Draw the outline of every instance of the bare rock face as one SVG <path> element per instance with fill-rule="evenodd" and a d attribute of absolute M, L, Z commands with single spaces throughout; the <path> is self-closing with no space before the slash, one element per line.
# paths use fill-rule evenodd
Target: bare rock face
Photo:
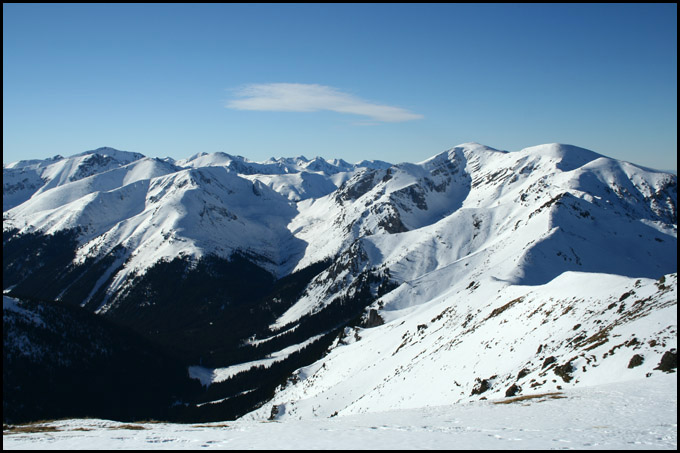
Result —
<path fill-rule="evenodd" d="M 482 379 L 476 378 L 476 384 L 471 393 L 471 396 L 481 394 L 491 389 L 492 387 L 492 382 L 497 376 L 495 375 L 490 378 L 486 379 Z"/>
<path fill-rule="evenodd" d="M 362 324 L 362 327 L 366 328 L 370 328 L 379 326 L 384 324 L 384 320 L 382 318 L 378 313 L 378 311 L 374 309 L 370 309 L 367 316 L 365 320 Z"/>
<path fill-rule="evenodd" d="M 556 361 L 556 358 L 553 356 L 549 356 L 551 357 L 546 358 L 543 363 L 542 368 L 545 368 Z"/>
<path fill-rule="evenodd" d="M 670 351 L 666 351 L 662 357 L 657 367 L 653 369 L 670 373 L 677 368 L 677 353 L 675 349 L 671 349 Z"/>
<path fill-rule="evenodd" d="M 571 374 L 573 370 L 573 366 L 572 366 L 571 362 L 569 362 L 565 364 L 560 366 L 556 366 L 554 369 L 555 374 L 556 374 L 562 378 L 565 383 L 566 383 L 570 382 L 572 378 Z"/>
<path fill-rule="evenodd" d="M 506 391 L 505 395 L 506 397 L 510 397 L 514 396 L 518 393 L 521 392 L 521 387 L 516 384 L 512 384 Z"/>
<path fill-rule="evenodd" d="M 638 354 L 635 354 L 631 359 L 628 365 L 628 368 L 634 368 L 641 365 L 644 361 L 644 357 Z"/>

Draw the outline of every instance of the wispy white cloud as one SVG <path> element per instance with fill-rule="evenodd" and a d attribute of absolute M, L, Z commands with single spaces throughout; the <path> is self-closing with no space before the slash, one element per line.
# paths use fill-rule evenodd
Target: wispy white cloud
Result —
<path fill-rule="evenodd" d="M 332 87 L 314 84 L 279 83 L 251 84 L 235 91 L 237 99 L 228 101 L 227 108 L 242 110 L 301 112 L 309 112 L 325 110 L 365 116 L 374 121 L 385 122 L 401 122 L 419 119 L 423 116 L 398 107 L 372 103 Z"/>

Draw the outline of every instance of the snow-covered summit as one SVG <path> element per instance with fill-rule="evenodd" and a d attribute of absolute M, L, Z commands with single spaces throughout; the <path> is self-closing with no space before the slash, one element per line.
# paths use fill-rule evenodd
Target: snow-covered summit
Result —
<path fill-rule="evenodd" d="M 106 146 L 95 150 L 86 151 L 66 158 L 58 156 L 42 160 L 25 160 L 3 165 L 3 212 L 22 203 L 35 195 L 56 187 L 132 163 L 143 158 L 143 154 L 117 150 Z"/>
<path fill-rule="evenodd" d="M 304 362 L 289 383 L 252 417 L 309 417 L 431 405 L 533 390 L 556 390 L 579 383 L 612 382 L 620 376 L 642 378 L 676 348 L 677 252 L 677 176 L 644 168 L 571 145 L 547 144 L 510 152 L 466 142 L 418 163 L 365 161 L 355 164 L 316 157 L 275 158 L 260 163 L 227 153 L 197 154 L 185 160 L 151 159 L 132 153 L 104 151 L 4 167 L 3 229 L 8 238 L 37 248 L 28 256 L 15 245 L 7 272 L 13 285 L 32 297 L 48 297 L 77 304 L 125 323 L 157 341 L 180 347 L 197 360 L 216 356 L 229 336 L 232 347 L 210 365 L 227 369 L 202 368 L 202 376 L 231 376 L 265 364 L 281 369 Z M 247 395 L 251 387 L 220 396 L 220 405 Z M 175 295 L 186 281 L 194 282 L 196 295 Z M 644 365 L 626 366 L 635 354 L 642 357 Z M 332 344 L 325 359 L 321 346 Z M 58 260 L 47 256 L 55 248 Z M 233 357 L 249 357 L 238 364 Z"/>
<path fill-rule="evenodd" d="M 93 150 L 86 151 L 75 155 L 74 156 L 94 155 L 98 155 L 112 158 L 121 163 L 129 163 L 140 159 L 146 157 L 140 153 L 127 151 L 123 151 L 110 147 L 100 147 Z"/>
<path fill-rule="evenodd" d="M 195 254 L 213 253 L 224 254 L 246 248 L 275 261 L 277 274 L 290 270 L 290 263 L 298 261 L 297 269 L 338 253 L 358 238 L 380 249 L 397 233 L 413 235 L 413 245 L 447 225 L 465 240 L 465 246 L 449 256 L 455 257 L 489 249 L 487 244 L 521 240 L 519 232 L 545 228 L 543 234 L 531 233 L 521 243 L 535 243 L 524 254 L 532 253 L 574 228 L 592 231 L 588 236 L 604 234 L 596 243 L 615 239 L 614 228 L 619 229 L 619 237 L 653 235 L 654 231 L 674 235 L 673 226 L 677 224 L 677 176 L 665 173 L 652 172 L 628 163 L 617 161 L 576 146 L 556 144 L 539 145 L 516 152 L 501 151 L 476 143 L 464 143 L 416 164 L 405 163 L 394 165 L 378 161 L 364 161 L 352 166 L 340 160 L 281 158 L 260 163 L 225 153 L 199 153 L 184 161 L 169 162 L 111 148 L 101 148 L 54 161 L 50 160 L 4 169 L 5 228 L 51 232 L 80 226 L 86 232 L 79 254 L 110 250 L 118 244 L 133 248 L 135 256 L 143 256 L 132 237 L 157 237 L 161 229 L 190 240 L 206 225 L 201 213 L 231 213 L 212 220 L 217 238 L 188 247 L 171 247 L 158 257 L 180 253 L 180 249 Z M 256 218 L 272 218 L 285 211 L 280 235 L 267 239 L 244 233 L 250 228 L 237 206 L 247 206 Z M 266 199 L 277 200 L 279 209 L 244 201 L 252 195 L 263 201 L 264 187 L 271 189 Z M 304 250 L 284 250 L 289 240 L 306 243 Z M 573 212 L 591 225 L 575 225 L 568 212 Z M 158 221 L 160 213 L 168 210 L 173 221 L 167 224 Z M 158 242 L 154 250 L 167 249 Z M 219 187 L 220 194 L 213 193 L 212 187 Z M 582 252 L 587 256 L 590 245 Z M 216 167 L 225 171 L 207 170 Z"/>

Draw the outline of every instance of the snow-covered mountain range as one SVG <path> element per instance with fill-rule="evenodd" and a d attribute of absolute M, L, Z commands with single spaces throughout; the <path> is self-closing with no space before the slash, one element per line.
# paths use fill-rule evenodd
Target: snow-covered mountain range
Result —
<path fill-rule="evenodd" d="M 509 153 L 467 142 L 419 163 L 349 162 L 306 157 L 271 159 L 261 163 L 223 153 L 197 154 L 185 160 L 155 159 L 106 147 L 65 158 L 24 161 L 3 165 L 3 287 L 12 297 L 47 299 L 82 307 L 134 329 L 151 340 L 180 352 L 192 375 L 210 390 L 191 407 L 222 406 L 251 394 L 248 418 L 328 416 L 427 406 L 632 379 L 672 370 L 677 346 L 677 177 L 568 145 L 546 144 Z M 265 392 L 247 376 L 266 371 L 277 375 Z"/>

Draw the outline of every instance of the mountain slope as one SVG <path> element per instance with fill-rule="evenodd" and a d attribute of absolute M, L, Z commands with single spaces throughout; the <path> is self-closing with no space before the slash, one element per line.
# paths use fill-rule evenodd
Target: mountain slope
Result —
<path fill-rule="evenodd" d="M 18 300 L 3 296 L 3 420 L 13 423 L 35 420 L 36 415 L 49 418 L 97 416 L 125 420 L 134 420 L 167 417 L 172 403 L 198 386 L 189 381 L 186 369 L 158 349 L 135 335 L 83 310 L 52 303 Z"/>
<path fill-rule="evenodd" d="M 396 288 L 370 305 L 386 325 L 367 330 L 345 330 L 345 337 L 324 360 L 300 371 L 289 388 L 284 386 L 270 404 L 251 416 L 265 419 L 274 405 L 278 416 L 306 417 L 410 407 L 460 401 L 493 388 L 492 395 L 532 390 L 590 381 L 595 374 L 602 382 L 648 374 L 667 352 L 675 358 L 677 286 L 676 273 L 665 277 L 671 284 L 651 281 L 677 269 L 677 184 L 674 175 L 652 172 L 571 146 L 545 145 L 507 154 L 473 144 L 463 145 L 418 165 L 405 176 L 389 174 L 364 174 L 338 190 L 339 196 L 315 202 L 325 203 L 317 222 L 305 221 L 311 238 L 315 227 L 328 239 L 328 230 L 334 231 L 338 249 L 358 236 L 353 245 L 365 268 L 387 268 Z M 337 284 L 320 277 L 317 291 L 310 291 L 271 327 L 290 326 L 297 317 L 323 308 L 337 299 Z M 629 353 L 624 363 L 607 361 L 597 372 L 575 378 L 545 377 L 553 367 L 565 376 L 607 356 L 623 346 L 638 351 L 646 366 L 623 374 L 634 353 Z M 634 309 L 622 302 L 615 313 L 609 312 L 624 295 L 634 294 L 644 281 L 645 295 L 633 300 Z M 603 346 L 612 330 L 626 332 L 628 338 L 616 345 Z M 429 183 L 433 171 L 421 172 L 425 166 L 436 167 L 444 182 Z M 454 186 L 440 204 L 436 204 L 437 187 L 445 191 Z M 450 328 L 429 326 L 451 317 Z M 371 214 L 388 212 L 389 224 Z M 542 372 L 540 365 L 547 359 L 556 361 Z M 542 327 L 524 321 L 533 315 Z M 414 225 L 410 215 L 422 221 Z M 519 344 L 523 349 L 509 355 Z"/>
<path fill-rule="evenodd" d="M 105 147 L 81 153 L 66 159 L 58 155 L 50 159 L 21 161 L 3 165 L 3 212 L 22 203 L 35 194 L 105 171 L 117 168 L 143 158 L 142 154 L 116 150 L 112 148 Z"/>
<path fill-rule="evenodd" d="M 380 172 L 368 171 L 357 173 L 334 193 L 322 198 L 298 203 L 300 213 L 289 226 L 308 245 L 300 266 L 354 247 L 353 260 L 365 255 L 361 268 L 386 268 L 397 283 L 408 282 L 445 267 L 452 281 L 477 279 L 486 276 L 517 284 L 545 284 L 565 271 L 600 272 L 637 277 L 656 278 L 677 269 L 677 183 L 674 175 L 645 171 L 629 164 L 617 162 L 579 148 L 553 145 L 531 148 L 515 153 L 504 153 L 474 143 L 457 147 L 420 164 L 401 164 Z M 316 290 L 303 299 L 275 325 L 282 326 L 294 321 L 295 317 L 316 310 L 338 295 L 334 282 L 321 275 Z M 418 295 L 421 301 L 429 301 L 436 294 Z"/>
<path fill-rule="evenodd" d="M 554 387 L 577 366 L 595 376 L 593 360 L 605 361 L 606 344 L 583 340 L 635 333 L 622 348 L 639 351 L 645 362 L 631 376 L 654 365 L 675 348 L 673 308 L 677 295 L 677 177 L 612 159 L 572 145 L 547 144 L 511 153 L 468 142 L 418 163 L 363 162 L 353 165 L 337 160 L 286 158 L 257 162 L 223 153 L 201 154 L 179 161 L 148 159 L 140 155 L 93 153 L 58 160 L 6 165 L 4 171 L 13 176 L 20 168 L 51 169 L 53 177 L 41 179 L 30 189 L 7 189 L 8 199 L 31 196 L 3 213 L 3 278 L 5 290 L 17 297 L 37 297 L 80 306 L 134 329 L 148 339 L 175 350 L 207 387 L 204 397 L 188 403 L 187 416 L 206 420 L 255 410 L 253 417 L 270 417 L 273 405 L 284 418 L 287 411 L 302 417 L 429 405 L 442 394 L 450 402 L 465 400 L 475 390 L 494 396 L 516 384 L 518 394 L 539 386 Z M 620 364 L 610 358 L 599 369 L 618 377 Z M 428 394 L 410 392 L 424 381 L 430 383 Z M 568 381 L 584 383 L 593 378 L 580 375 Z M 496 347 L 515 352 L 499 358 Z M 281 384 L 298 368 L 288 386 Z M 555 383 L 545 377 L 555 369 Z M 81 171 L 84 158 L 92 163 Z M 332 344 L 325 360 L 322 352 Z"/>
<path fill-rule="evenodd" d="M 278 418 L 321 417 L 459 403 L 472 400 L 558 391 L 565 388 L 636 379 L 664 372 L 657 369 L 666 354 L 674 355 L 677 347 L 677 274 L 668 275 L 658 281 L 644 279 L 636 280 L 603 274 L 583 274 L 568 272 L 548 284 L 539 286 L 509 286 L 504 282 L 489 280 L 448 285 L 441 275 L 413 284 L 412 291 L 417 293 L 419 287 L 438 286 L 442 295 L 420 305 L 403 308 L 403 292 L 396 291 L 382 298 L 384 325 L 371 328 L 348 328 L 323 359 L 298 371 L 267 405 L 246 418 L 267 419 L 275 406 Z"/>

